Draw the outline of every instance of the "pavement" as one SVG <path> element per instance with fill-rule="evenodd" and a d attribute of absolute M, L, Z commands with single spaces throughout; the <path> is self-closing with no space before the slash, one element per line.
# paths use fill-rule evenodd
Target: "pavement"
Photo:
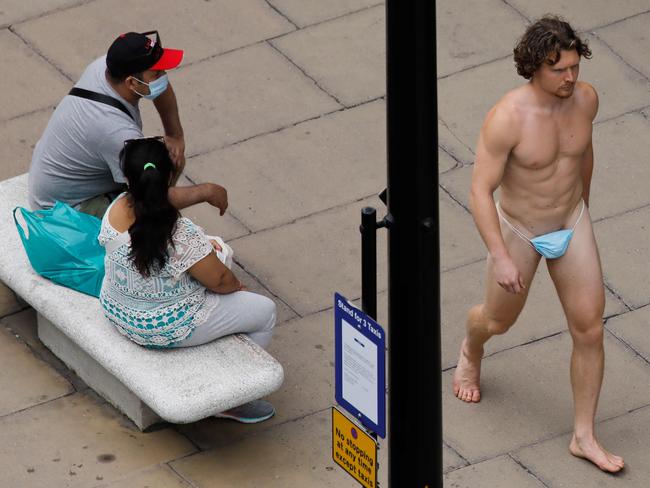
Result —
<path fill-rule="evenodd" d="M 214 181 L 228 187 L 231 207 L 223 218 L 205 204 L 186 212 L 213 234 L 222 235 L 236 251 L 237 272 L 250 287 L 273 298 L 279 306 L 278 331 L 269 351 L 285 365 L 286 382 L 270 399 L 279 413 L 271 421 L 245 427 L 226 420 L 208 419 L 189 425 L 162 425 L 144 434 L 67 370 L 36 338 L 34 313 L 0 283 L 0 486 L 9 488 L 64 487 L 191 487 L 198 488 L 253 487 L 277 488 L 358 486 L 331 459 L 330 407 L 333 402 L 333 291 L 357 300 L 360 295 L 359 209 L 367 205 L 383 208 L 376 195 L 385 185 L 385 16 L 383 3 L 372 0 L 138 0 L 35 0 L 28 2 L 9 0 L 0 5 L 0 180 L 28 171 L 31 152 L 57 103 L 91 60 L 105 52 L 112 39 L 122 31 L 159 29 L 164 45 L 187 49 L 185 65 L 169 75 L 179 100 L 189 156 L 184 183 Z M 650 443 L 650 305 L 649 241 L 650 123 L 650 0 L 611 2 L 607 0 L 438 0 L 438 35 L 443 368 L 445 486 L 474 488 L 648 487 L 650 478 L 647 448 Z M 568 368 L 571 343 L 560 307 L 545 269 L 540 268 L 526 310 L 512 331 L 489 342 L 483 368 L 483 400 L 469 406 L 453 399 L 451 380 L 468 308 L 482 299 L 485 251 L 466 206 L 475 142 L 483 116 L 505 91 L 522 83 L 514 69 L 510 52 L 529 21 L 547 12 L 562 14 L 586 36 L 594 58 L 581 64 L 581 78 L 597 87 L 601 104 L 594 128 L 595 162 L 591 209 L 603 262 L 607 295 L 605 344 L 607 359 L 597 430 L 604 445 L 627 460 L 622 475 L 609 476 L 567 453 L 573 413 Z M 379 233 L 380 323 L 386 324 L 386 234 Z M 142 103 L 146 134 L 160 134 L 162 129 L 151 104 Z M 386 443 L 379 478 L 386 480 Z"/>

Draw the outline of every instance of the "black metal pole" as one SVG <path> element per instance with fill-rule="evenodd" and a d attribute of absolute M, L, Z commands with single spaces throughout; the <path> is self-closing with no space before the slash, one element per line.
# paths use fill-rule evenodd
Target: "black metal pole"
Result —
<path fill-rule="evenodd" d="M 387 122 L 388 144 L 388 211 L 393 220 L 389 230 L 389 414 L 389 485 L 394 488 L 427 488 L 442 487 L 442 426 L 440 336 L 440 277 L 438 198 L 436 32 L 435 2 L 431 0 L 386 0 L 387 33 Z"/>
<path fill-rule="evenodd" d="M 360 227 L 362 238 L 362 310 L 374 319 L 377 319 L 377 300 L 376 277 L 376 236 L 377 232 L 376 209 L 372 207 L 364 207 L 361 212 L 361 227 Z"/>

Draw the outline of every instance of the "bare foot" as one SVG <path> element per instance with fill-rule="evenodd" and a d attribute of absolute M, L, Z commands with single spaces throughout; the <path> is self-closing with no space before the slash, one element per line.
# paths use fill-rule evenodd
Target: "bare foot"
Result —
<path fill-rule="evenodd" d="M 571 454 L 577 457 L 585 459 L 591 462 L 605 472 L 614 473 L 618 472 L 624 468 L 624 462 L 622 458 L 606 451 L 593 437 L 589 440 L 578 441 L 574 433 L 569 448 Z"/>
<path fill-rule="evenodd" d="M 461 346 L 459 359 L 453 379 L 453 387 L 455 396 L 459 399 L 468 403 L 480 401 L 480 373 L 481 359 L 476 360 L 471 358 L 467 353 L 466 346 L 466 339 L 464 339 Z"/>

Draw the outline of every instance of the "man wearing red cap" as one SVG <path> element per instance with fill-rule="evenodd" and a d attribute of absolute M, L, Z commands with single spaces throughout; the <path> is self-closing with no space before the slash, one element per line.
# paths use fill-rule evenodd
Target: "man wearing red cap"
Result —
<path fill-rule="evenodd" d="M 122 191 L 126 182 L 120 166 L 119 155 L 125 140 L 143 137 L 139 103 L 140 98 L 152 100 L 160 116 L 165 132 L 165 141 L 180 176 L 185 164 L 185 143 L 175 94 L 165 71 L 179 67 L 183 57 L 183 51 L 163 48 L 157 31 L 141 33 L 130 32 L 119 36 L 112 44 L 107 53 L 88 66 L 75 86 L 57 107 L 34 151 L 29 174 L 29 203 L 33 209 L 52 207 L 56 201 L 65 202 L 82 211 L 101 217 L 113 198 Z M 178 209 L 202 202 L 207 202 L 220 209 L 222 216 L 227 207 L 227 195 L 224 188 L 215 184 L 207 183 L 188 187 L 172 187 L 169 194 L 170 200 Z"/>

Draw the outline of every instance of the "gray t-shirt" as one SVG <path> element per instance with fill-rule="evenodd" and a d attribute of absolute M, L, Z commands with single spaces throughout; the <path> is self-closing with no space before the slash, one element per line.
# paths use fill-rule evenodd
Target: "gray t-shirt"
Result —
<path fill-rule="evenodd" d="M 133 114 L 135 121 L 120 110 L 106 104 L 68 95 L 59 103 L 33 153 L 29 174 L 29 202 L 32 209 L 52 207 L 57 200 L 74 206 L 95 196 L 119 190 L 125 181 L 119 162 L 119 155 L 125 140 L 142 137 L 142 121 L 138 107 L 130 104 L 111 87 L 105 77 L 106 57 L 102 56 L 89 65 L 75 86 L 117 98 Z"/>

